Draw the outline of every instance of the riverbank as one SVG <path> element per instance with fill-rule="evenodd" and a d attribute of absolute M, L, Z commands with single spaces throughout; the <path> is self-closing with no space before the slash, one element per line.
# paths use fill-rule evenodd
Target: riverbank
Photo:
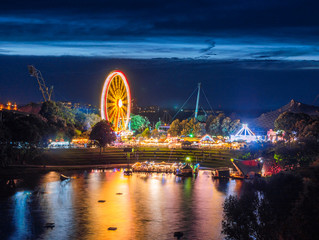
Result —
<path fill-rule="evenodd" d="M 184 162 L 186 158 L 193 162 L 198 162 L 207 166 L 216 167 L 226 167 L 231 165 L 229 160 L 240 153 L 239 151 L 218 149 L 206 150 L 189 150 L 179 149 L 157 148 L 135 148 L 129 157 L 130 161 L 135 162 L 154 161 L 159 162 L 163 161 L 168 162 Z M 127 154 L 123 148 L 107 148 L 100 153 L 99 149 L 55 149 L 45 150 L 41 158 L 28 162 L 29 164 L 61 165 L 90 165 L 127 163 Z"/>
<path fill-rule="evenodd" d="M 108 148 L 103 150 L 101 154 L 99 149 L 47 149 L 38 157 L 23 164 L 14 163 L 6 168 L 0 169 L 0 176 L 12 176 L 36 173 L 45 173 L 49 171 L 57 171 L 61 172 L 69 170 L 88 169 L 100 169 L 121 168 L 126 167 L 128 162 L 127 158 L 127 154 L 122 148 Z M 238 151 L 217 149 L 207 150 L 193 150 L 158 148 L 135 148 L 134 152 L 130 153 L 130 163 L 149 161 L 162 162 L 184 162 L 188 157 L 192 163 L 198 162 L 203 167 L 209 168 L 226 167 L 232 167 L 230 159 L 240 153 Z"/>

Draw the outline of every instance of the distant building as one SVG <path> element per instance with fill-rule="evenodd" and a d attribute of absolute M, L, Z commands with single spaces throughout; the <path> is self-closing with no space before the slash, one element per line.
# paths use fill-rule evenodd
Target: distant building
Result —
<path fill-rule="evenodd" d="M 8 103 L 7 101 L 7 104 L 0 103 L 0 110 L 4 109 L 9 110 L 17 111 L 18 110 L 17 105 L 16 103 L 13 103 L 9 101 Z"/>
<path fill-rule="evenodd" d="M 141 108 L 139 113 L 158 113 L 160 111 L 160 107 L 155 105 L 154 106 L 150 106 L 142 107 Z"/>
<path fill-rule="evenodd" d="M 77 109 L 84 113 L 89 114 L 93 113 L 98 114 L 99 112 L 99 108 L 90 104 L 73 103 L 70 101 L 62 101 L 64 102 L 60 102 L 66 107 L 72 109 Z"/>
<path fill-rule="evenodd" d="M 138 114 L 141 110 L 141 106 L 140 108 L 137 104 L 137 102 L 136 98 L 132 98 L 131 101 L 131 112 L 134 114 Z"/>

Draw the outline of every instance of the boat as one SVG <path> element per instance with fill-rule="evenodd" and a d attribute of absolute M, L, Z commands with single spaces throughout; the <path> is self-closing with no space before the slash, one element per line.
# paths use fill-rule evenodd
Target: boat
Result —
<path fill-rule="evenodd" d="M 216 178 L 221 179 L 225 179 L 223 178 L 227 179 L 230 178 L 230 172 L 229 168 L 225 167 L 220 167 L 222 168 L 217 168 L 212 170 L 211 173 L 213 178 L 218 179 Z"/>
<path fill-rule="evenodd" d="M 131 169 L 128 169 L 124 170 L 124 175 L 132 175 L 133 171 Z"/>
<path fill-rule="evenodd" d="M 71 178 L 62 174 L 60 174 L 60 180 L 62 181 L 70 179 Z"/>
<path fill-rule="evenodd" d="M 179 169 L 178 170 L 176 174 L 176 176 L 187 177 L 192 177 L 194 172 L 192 167 L 188 164 L 185 165 L 185 166 Z"/>

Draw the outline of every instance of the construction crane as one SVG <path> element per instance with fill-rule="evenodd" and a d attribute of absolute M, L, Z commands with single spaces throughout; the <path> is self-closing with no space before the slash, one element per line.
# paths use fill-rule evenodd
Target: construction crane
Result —
<path fill-rule="evenodd" d="M 319 93 L 315 98 L 312 104 L 313 106 L 315 104 L 319 97 Z"/>
<path fill-rule="evenodd" d="M 44 101 L 51 101 L 51 98 L 53 90 L 53 86 L 50 87 L 50 89 L 47 87 L 43 78 L 41 72 L 32 65 L 28 65 L 28 69 L 31 76 L 36 78 L 38 82 L 39 88 L 43 96 Z"/>

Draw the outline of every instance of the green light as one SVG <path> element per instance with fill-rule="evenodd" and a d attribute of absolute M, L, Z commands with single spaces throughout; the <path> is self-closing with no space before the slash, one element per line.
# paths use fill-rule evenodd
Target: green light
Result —
<path fill-rule="evenodd" d="M 191 161 L 191 159 L 188 155 L 188 157 L 186 157 L 186 161 Z"/>
<path fill-rule="evenodd" d="M 189 137 L 193 138 L 191 137 L 195 136 L 193 134 L 189 134 Z"/>

